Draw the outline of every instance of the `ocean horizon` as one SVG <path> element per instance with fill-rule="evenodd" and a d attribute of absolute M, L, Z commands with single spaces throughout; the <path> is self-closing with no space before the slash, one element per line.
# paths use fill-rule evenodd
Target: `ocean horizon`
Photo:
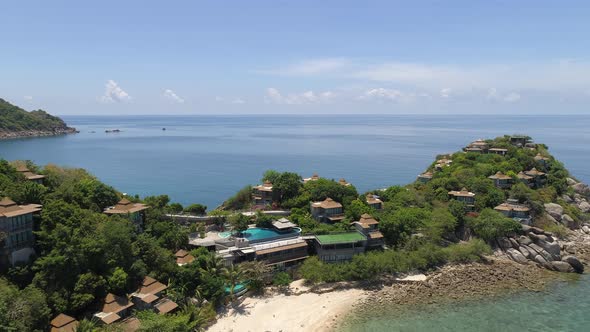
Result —
<path fill-rule="evenodd" d="M 65 116 L 64 121 L 80 130 L 79 134 L 51 137 L 16 139 L 0 141 L 0 157 L 10 160 L 31 160 L 42 165 L 51 163 L 63 166 L 85 168 L 106 183 L 128 194 L 148 195 L 169 194 L 171 200 L 182 204 L 201 203 L 213 209 L 244 186 L 257 184 L 265 170 L 272 169 L 297 172 L 304 177 L 317 173 L 322 177 L 337 179 L 343 178 L 355 185 L 360 192 L 396 185 L 409 184 L 433 161 L 437 155 L 457 151 L 472 140 L 516 133 L 531 135 L 536 142 L 547 144 L 552 154 L 564 163 L 574 176 L 583 181 L 590 183 L 590 136 L 582 134 L 590 124 L 590 116 L 577 116 L 574 122 L 570 116 L 552 115 L 547 116 L 423 115 L 295 115 L 145 116 L 122 116 Z M 120 133 L 104 133 L 118 128 Z"/>

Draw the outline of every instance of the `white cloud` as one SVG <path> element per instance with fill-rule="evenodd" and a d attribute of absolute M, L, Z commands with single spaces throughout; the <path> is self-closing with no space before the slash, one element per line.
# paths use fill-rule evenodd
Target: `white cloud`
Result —
<path fill-rule="evenodd" d="M 105 85 L 105 91 L 104 95 L 100 97 L 100 101 L 105 103 L 124 102 L 131 100 L 131 96 L 126 92 L 113 80 L 109 80 Z"/>
<path fill-rule="evenodd" d="M 170 89 L 166 89 L 163 94 L 166 98 L 177 103 L 184 103 L 185 100 L 179 96 L 173 91 Z"/>
<path fill-rule="evenodd" d="M 27 95 L 22 97 L 25 98 L 23 99 L 27 101 L 31 101 L 33 100 L 33 96 Z"/>
<path fill-rule="evenodd" d="M 357 100 L 374 101 L 390 101 L 404 103 L 410 103 L 415 101 L 419 98 L 427 98 L 430 96 L 426 93 L 406 92 L 396 89 L 376 88 L 371 89 L 367 89 L 364 93 L 357 97 Z"/>
<path fill-rule="evenodd" d="M 327 103 L 331 101 L 336 95 L 333 91 L 328 91 L 317 93 L 310 90 L 302 93 L 292 93 L 285 95 L 281 94 L 276 88 L 269 88 L 266 90 L 265 101 L 266 103 L 283 104 L 287 104 L 291 105 L 300 104 L 323 103 Z"/>
<path fill-rule="evenodd" d="M 444 88 L 440 90 L 440 97 L 443 98 L 447 99 L 450 98 L 453 91 L 451 88 Z"/>
<path fill-rule="evenodd" d="M 240 98 L 237 98 L 231 101 L 233 102 L 230 103 L 235 104 L 244 104 L 246 103 L 245 100 L 244 100 Z"/>
<path fill-rule="evenodd" d="M 308 76 L 320 74 L 332 73 L 344 68 L 350 62 L 344 58 L 325 58 L 323 59 L 318 59 L 308 60 L 272 69 L 257 71 L 261 73 L 284 76 Z"/>
<path fill-rule="evenodd" d="M 517 102 L 521 99 L 521 95 L 518 93 L 514 92 L 510 92 L 506 94 L 500 94 L 496 88 L 490 88 L 487 93 L 486 97 L 488 100 L 495 101 L 501 101 L 510 103 Z"/>

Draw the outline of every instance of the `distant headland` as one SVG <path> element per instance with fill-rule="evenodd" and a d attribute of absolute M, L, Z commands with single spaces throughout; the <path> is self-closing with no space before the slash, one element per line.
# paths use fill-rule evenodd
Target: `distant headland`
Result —
<path fill-rule="evenodd" d="M 52 136 L 76 133 L 76 129 L 68 126 L 61 118 L 54 116 L 42 110 L 36 110 L 29 112 L 0 98 L 0 139 L 5 139 L 31 137 Z"/>

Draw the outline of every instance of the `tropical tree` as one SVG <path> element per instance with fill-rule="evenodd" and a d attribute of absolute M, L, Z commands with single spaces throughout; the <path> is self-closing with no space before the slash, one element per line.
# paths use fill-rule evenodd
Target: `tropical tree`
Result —
<path fill-rule="evenodd" d="M 229 295 L 230 301 L 234 301 L 235 299 L 234 291 L 236 286 L 240 283 L 244 281 L 245 277 L 245 272 L 237 265 L 231 265 L 230 267 L 226 267 L 222 269 L 222 275 L 224 279 L 228 285 L 230 289 L 230 293 Z"/>

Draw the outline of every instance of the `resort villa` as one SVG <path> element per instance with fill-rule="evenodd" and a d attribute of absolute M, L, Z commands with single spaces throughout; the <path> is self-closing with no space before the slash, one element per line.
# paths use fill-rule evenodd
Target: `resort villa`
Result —
<path fill-rule="evenodd" d="M 433 177 L 433 173 L 429 171 L 428 171 L 421 174 L 417 177 L 418 181 L 422 183 L 426 183 L 430 181 Z"/>
<path fill-rule="evenodd" d="M 34 251 L 33 247 L 34 241 L 33 229 L 34 229 L 33 215 L 41 211 L 41 205 L 36 204 L 18 205 L 8 197 L 6 197 L 0 200 L 0 235 L 4 235 L 0 239 L 0 266 L 4 266 L 13 265 L 18 262 L 27 262 Z"/>
<path fill-rule="evenodd" d="M 311 202 L 311 213 L 313 218 L 320 222 L 336 222 L 344 220 L 343 206 L 339 203 L 328 197 L 324 201 L 316 202 Z"/>
<path fill-rule="evenodd" d="M 448 195 L 452 198 L 456 200 L 465 204 L 466 208 L 466 210 L 471 211 L 474 209 L 475 199 L 475 194 L 469 191 L 465 188 L 463 188 L 459 191 L 452 191 L 448 192 Z"/>
<path fill-rule="evenodd" d="M 530 213 L 530 209 L 527 205 L 518 203 L 518 200 L 508 199 L 506 202 L 499 205 L 493 209 L 502 213 L 506 216 L 514 219 L 522 223 L 529 224 L 531 220 Z"/>
<path fill-rule="evenodd" d="M 510 143 L 515 146 L 519 147 L 523 147 L 528 143 L 530 142 L 530 137 L 529 137 L 525 135 L 514 135 L 510 137 Z"/>
<path fill-rule="evenodd" d="M 128 218 L 135 226 L 138 230 L 142 230 L 144 225 L 145 219 L 145 212 L 150 206 L 140 203 L 133 203 L 127 199 L 123 197 L 115 206 L 107 208 L 104 211 L 105 214 L 110 215 L 119 215 Z"/>
<path fill-rule="evenodd" d="M 551 159 L 550 158 L 543 156 L 539 153 L 534 157 L 534 159 L 535 161 L 545 167 L 547 166 L 547 162 Z"/>
<path fill-rule="evenodd" d="M 331 263 L 347 261 L 351 260 L 354 255 L 365 252 L 367 244 L 367 237 L 358 231 L 321 235 L 316 235 L 314 239 L 314 247 L 319 259 L 325 262 Z"/>
<path fill-rule="evenodd" d="M 437 171 L 441 171 L 444 167 L 447 167 L 451 165 L 452 164 L 452 160 L 447 158 L 443 158 L 436 161 L 435 168 Z"/>
<path fill-rule="evenodd" d="M 342 178 L 337 182 L 341 185 L 346 186 L 351 186 L 351 183 L 347 182 L 344 178 Z"/>
<path fill-rule="evenodd" d="M 370 215 L 368 214 L 363 214 L 358 221 L 353 222 L 353 224 L 357 230 L 363 234 L 367 239 L 367 244 L 366 242 L 367 249 L 382 248 L 384 244 L 384 238 L 382 233 L 378 230 L 378 226 L 379 222 Z"/>
<path fill-rule="evenodd" d="M 488 178 L 493 180 L 494 181 L 494 185 L 498 188 L 505 189 L 510 188 L 512 185 L 512 177 L 509 176 L 502 173 L 502 172 L 498 171 L 497 173 L 493 175 L 488 177 Z"/>
<path fill-rule="evenodd" d="M 316 173 L 315 173 L 309 178 L 307 178 L 303 179 L 303 182 L 306 183 L 310 181 L 316 181 L 320 179 L 319 175 Z"/>
<path fill-rule="evenodd" d="M 524 172 L 527 176 L 532 177 L 532 182 L 534 183 L 534 187 L 539 188 L 543 187 L 545 184 L 547 180 L 546 173 L 539 171 L 535 168 L 530 169 L 532 170 L 526 171 Z"/>
<path fill-rule="evenodd" d="M 376 210 L 381 210 L 382 208 L 383 203 L 378 196 L 377 196 L 373 194 L 368 194 L 366 197 L 366 201 L 368 205 L 372 208 Z"/>
<path fill-rule="evenodd" d="M 153 310 L 160 314 L 170 313 L 179 307 L 176 303 L 165 297 L 163 297 L 162 292 L 167 289 L 167 286 L 160 282 L 148 276 L 146 276 L 143 280 L 141 285 L 138 290 L 131 294 L 131 297 L 136 309 L 141 310 Z"/>
<path fill-rule="evenodd" d="M 119 321 L 123 318 L 128 316 L 131 312 L 130 308 L 134 306 L 132 302 L 127 299 L 127 297 L 119 296 L 109 293 L 105 298 L 102 305 L 101 310 L 93 315 L 99 322 L 105 325 L 109 325 L 115 322 Z"/>
<path fill-rule="evenodd" d="M 195 257 L 190 254 L 189 253 L 189 252 L 183 249 L 179 249 L 175 254 L 177 266 L 181 266 L 192 263 L 195 259 Z"/>
<path fill-rule="evenodd" d="M 528 175 L 521 171 L 517 175 L 518 179 L 523 183 L 528 186 L 532 188 L 535 186 L 534 177 Z"/>
<path fill-rule="evenodd" d="M 466 147 L 463 149 L 465 152 L 486 153 L 488 153 L 487 152 L 489 148 L 489 144 L 483 140 L 479 139 L 471 143 Z"/>
<path fill-rule="evenodd" d="M 274 196 L 273 195 L 273 184 L 269 181 L 265 181 L 263 184 L 253 187 L 253 200 L 255 205 L 262 205 L 264 206 L 272 204 Z"/>
<path fill-rule="evenodd" d="M 490 148 L 488 151 L 488 153 L 496 154 L 504 156 L 508 153 L 508 149 L 500 148 Z"/>
<path fill-rule="evenodd" d="M 17 171 L 21 174 L 28 180 L 39 184 L 43 184 L 43 179 L 46 177 L 43 175 L 36 174 L 30 171 L 24 164 L 19 164 L 16 168 Z"/>
<path fill-rule="evenodd" d="M 278 268 L 286 268 L 298 264 L 309 256 L 307 242 L 301 238 L 291 239 L 271 242 L 254 245 L 255 256 L 255 260 L 264 262 L 268 265 Z"/>
<path fill-rule="evenodd" d="M 62 313 L 57 316 L 51 320 L 50 325 L 50 332 L 74 332 L 77 330 L 79 323 L 76 319 Z"/>

